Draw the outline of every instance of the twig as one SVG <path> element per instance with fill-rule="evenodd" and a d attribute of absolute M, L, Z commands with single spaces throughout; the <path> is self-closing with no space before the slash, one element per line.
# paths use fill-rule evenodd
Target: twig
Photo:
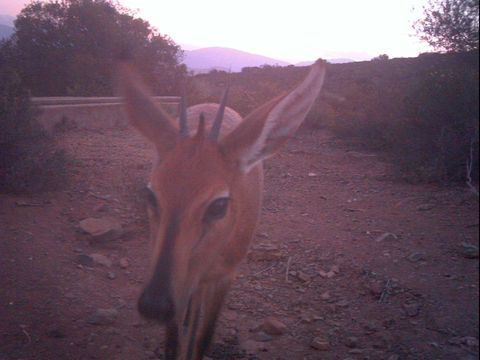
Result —
<path fill-rule="evenodd" d="M 286 282 L 290 281 L 289 280 L 288 278 L 289 274 L 289 270 L 291 262 L 291 255 L 288 259 L 286 268 L 285 281 Z"/>
<path fill-rule="evenodd" d="M 22 330 L 22 331 L 25 335 L 27 337 L 29 345 L 31 342 L 31 337 L 27 331 L 25 330 L 23 326 L 21 326 Z"/>
<path fill-rule="evenodd" d="M 266 268 L 264 268 L 264 269 L 257 272 L 258 273 L 253 274 L 253 276 L 256 276 L 262 273 L 267 271 L 275 266 L 277 264 L 274 264 Z"/>
<path fill-rule="evenodd" d="M 386 283 L 379 298 L 378 303 L 383 303 L 385 301 L 390 289 L 390 284 L 391 280 L 389 279 Z"/>
<path fill-rule="evenodd" d="M 472 136 L 472 139 L 470 145 L 469 157 L 467 158 L 466 167 L 466 183 L 470 190 L 478 197 L 479 197 L 479 190 L 472 184 L 472 180 L 471 176 L 473 164 L 473 147 L 475 140 Z"/>

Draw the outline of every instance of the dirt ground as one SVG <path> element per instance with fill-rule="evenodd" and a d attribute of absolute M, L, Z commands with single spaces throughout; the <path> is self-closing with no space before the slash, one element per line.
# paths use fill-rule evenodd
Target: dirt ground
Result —
<path fill-rule="evenodd" d="M 478 200 L 465 189 L 446 189 L 429 185 L 413 185 L 396 181 L 388 165 L 379 156 L 351 148 L 323 131 L 310 132 L 303 129 L 277 157 L 267 160 L 265 196 L 261 221 L 249 256 L 243 263 L 220 320 L 210 358 L 217 359 L 450 359 L 477 359 L 479 330 L 478 249 L 467 244 L 478 246 Z M 162 358 L 163 337 L 161 328 L 141 319 L 136 310 L 136 300 L 145 277 L 150 249 L 144 205 L 140 193 L 146 181 L 154 151 L 132 129 L 95 131 L 69 131 L 58 137 L 70 157 L 68 168 L 70 182 L 64 190 L 33 196 L 0 196 L 0 359 L 104 359 L 129 360 Z M 78 229 L 79 221 L 89 217 L 103 217 L 108 215 L 120 220 L 125 231 L 120 238 L 109 241 L 93 241 Z M 270 317 L 284 324 L 279 335 L 271 335 L 258 329 Z M 91 254 L 99 254 L 109 261 L 88 263 Z M 109 317 L 98 320 L 98 309 L 108 309 Z"/>

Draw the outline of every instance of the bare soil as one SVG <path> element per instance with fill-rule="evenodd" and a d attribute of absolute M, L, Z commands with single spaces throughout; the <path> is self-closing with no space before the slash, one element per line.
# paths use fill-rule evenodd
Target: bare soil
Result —
<path fill-rule="evenodd" d="M 389 166 L 377 155 L 354 149 L 322 131 L 310 132 L 303 129 L 281 153 L 267 162 L 265 196 L 261 221 L 249 256 L 240 268 L 238 279 L 228 297 L 209 357 L 215 359 L 477 359 L 479 330 L 478 259 L 466 253 L 466 243 L 478 246 L 478 200 L 465 189 L 406 184 L 395 180 Z M 68 131 L 58 138 L 70 157 L 68 168 L 70 181 L 63 190 L 32 196 L 0 195 L 0 359 L 162 359 L 163 333 L 158 326 L 141 319 L 136 310 L 136 300 L 145 277 L 150 249 L 144 205 L 141 195 L 154 155 L 152 148 L 132 129 L 95 131 Z M 79 221 L 89 217 L 107 216 L 120 220 L 126 232 L 120 239 L 104 242 L 93 242 L 78 230 Z M 270 316 L 287 326 L 282 335 L 270 335 L 256 329 Z M 83 266 L 78 259 L 91 253 L 102 254 L 112 261 L 111 267 L 104 265 Z M 95 324 L 92 317 L 98 309 L 115 309 L 119 313 L 107 324 Z"/>

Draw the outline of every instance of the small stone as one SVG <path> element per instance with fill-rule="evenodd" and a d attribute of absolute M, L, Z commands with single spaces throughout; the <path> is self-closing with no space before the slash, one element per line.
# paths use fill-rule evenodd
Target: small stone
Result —
<path fill-rule="evenodd" d="M 96 264 L 110 268 L 112 265 L 112 261 L 107 257 L 101 254 L 97 253 L 94 253 L 89 255 L 93 260 L 95 264 Z"/>
<path fill-rule="evenodd" d="M 341 300 L 335 304 L 339 307 L 347 307 L 349 306 L 349 302 L 346 300 Z"/>
<path fill-rule="evenodd" d="M 62 330 L 58 329 L 53 329 L 49 331 L 48 330 L 47 336 L 53 338 L 65 338 L 66 336 L 64 332 Z"/>
<path fill-rule="evenodd" d="M 394 354 L 390 355 L 387 359 L 388 360 L 399 360 L 400 358 L 400 356 L 396 354 Z"/>
<path fill-rule="evenodd" d="M 88 218 L 80 221 L 79 226 L 81 230 L 91 236 L 92 240 L 101 241 L 111 241 L 117 239 L 123 235 L 123 230 L 121 225 L 118 221 L 113 218 L 109 217 L 105 217 L 101 218 Z"/>
<path fill-rule="evenodd" d="M 107 274 L 107 278 L 111 280 L 113 280 L 117 277 L 116 276 L 115 272 L 108 272 Z"/>
<path fill-rule="evenodd" d="M 124 257 L 119 260 L 119 264 L 122 269 L 125 269 L 129 267 L 130 263 L 128 258 L 127 258 Z"/>
<path fill-rule="evenodd" d="M 408 256 L 408 260 L 413 263 L 415 263 L 421 261 L 425 261 L 426 259 L 425 253 L 415 252 Z"/>
<path fill-rule="evenodd" d="M 251 260 L 258 261 L 269 261 L 278 260 L 284 257 L 283 253 L 280 250 L 277 245 L 266 243 L 259 243 L 261 244 L 254 245 L 248 256 Z"/>
<path fill-rule="evenodd" d="M 475 259 L 479 258 L 479 248 L 476 246 L 472 244 L 463 242 L 462 245 L 463 249 L 462 250 L 462 255 L 466 258 L 471 259 Z"/>
<path fill-rule="evenodd" d="M 418 206 L 417 207 L 417 211 L 428 211 L 434 208 L 435 206 L 435 204 L 427 203 L 426 204 L 422 204 Z"/>
<path fill-rule="evenodd" d="M 381 282 L 376 281 L 371 283 L 368 286 L 368 288 L 370 292 L 373 296 L 379 296 L 383 293 L 384 289 L 384 284 Z"/>
<path fill-rule="evenodd" d="M 353 336 L 346 338 L 344 343 L 346 344 L 344 345 L 350 348 L 356 348 L 358 345 L 358 338 Z"/>
<path fill-rule="evenodd" d="M 414 317 L 418 315 L 420 310 L 420 304 L 416 302 L 408 301 L 403 304 L 403 308 L 406 314 L 411 317 Z"/>
<path fill-rule="evenodd" d="M 273 338 L 271 335 L 270 335 L 262 331 L 256 333 L 255 338 L 254 336 L 255 341 L 262 342 L 268 342 L 274 339 Z"/>
<path fill-rule="evenodd" d="M 96 212 L 102 212 L 106 210 L 106 204 L 102 203 L 101 203 L 97 205 L 96 205 L 93 210 Z"/>
<path fill-rule="evenodd" d="M 260 351 L 262 351 L 265 349 L 265 345 L 263 343 L 255 341 L 256 340 L 249 339 L 242 343 L 242 348 L 245 349 L 246 352 L 250 354 L 255 354 Z"/>
<path fill-rule="evenodd" d="M 259 327 L 258 329 L 264 332 L 269 335 L 282 335 L 286 332 L 287 328 L 287 327 L 284 323 L 277 319 L 273 317 L 267 317 Z"/>
<path fill-rule="evenodd" d="M 328 274 L 326 271 L 322 270 L 320 270 L 319 273 L 320 276 L 324 278 L 326 278 Z"/>
<path fill-rule="evenodd" d="M 89 255 L 83 254 L 81 254 L 76 256 L 75 261 L 80 265 L 89 267 L 93 267 L 94 263 L 94 260 Z"/>
<path fill-rule="evenodd" d="M 237 321 L 238 317 L 236 312 L 232 311 L 223 311 L 222 316 L 224 318 L 230 323 L 233 323 Z"/>
<path fill-rule="evenodd" d="M 310 276 L 301 271 L 298 271 L 296 275 L 297 279 L 301 280 L 300 281 L 305 283 L 311 281 L 311 280 Z"/>
<path fill-rule="evenodd" d="M 332 272 L 336 274 L 340 273 L 340 267 L 337 265 L 333 265 L 330 270 Z"/>
<path fill-rule="evenodd" d="M 385 232 L 387 233 L 384 233 L 375 239 L 376 242 L 382 242 L 386 240 L 397 240 L 398 237 L 394 234 L 389 232 Z"/>
<path fill-rule="evenodd" d="M 116 309 L 110 308 L 112 309 L 97 309 L 95 313 L 88 319 L 87 320 L 88 323 L 94 325 L 109 325 L 114 323 L 118 315 L 118 311 Z"/>
<path fill-rule="evenodd" d="M 327 278 L 329 279 L 334 277 L 335 276 L 335 272 L 333 271 L 329 271 L 326 275 Z"/>
<path fill-rule="evenodd" d="M 331 296 L 329 291 L 325 291 L 327 292 L 322 293 L 320 296 L 321 299 L 325 301 L 327 301 L 331 299 Z"/>
<path fill-rule="evenodd" d="M 144 354 L 146 359 L 156 359 L 157 357 L 154 351 L 146 350 L 145 349 Z"/>
<path fill-rule="evenodd" d="M 314 172 L 309 172 L 308 175 L 308 177 L 314 177 L 318 176 L 318 174 Z"/>
<path fill-rule="evenodd" d="M 329 351 L 331 347 L 329 342 L 319 337 L 317 337 L 313 339 L 310 345 L 313 348 L 320 351 Z"/>

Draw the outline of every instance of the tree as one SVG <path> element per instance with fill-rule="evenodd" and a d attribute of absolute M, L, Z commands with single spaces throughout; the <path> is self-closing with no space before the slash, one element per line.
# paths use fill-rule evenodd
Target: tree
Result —
<path fill-rule="evenodd" d="M 34 95 L 50 96 L 55 95 L 109 95 L 113 92 L 112 88 L 111 73 L 119 53 L 128 53 L 139 70 L 148 80 L 157 93 L 170 94 L 175 91 L 176 78 L 186 71 L 179 63 L 182 54 L 180 48 L 169 38 L 161 35 L 147 22 L 134 16 L 127 10 L 122 8 L 111 0 L 50 0 L 46 2 L 34 1 L 22 10 L 15 22 L 14 42 L 18 52 L 17 65 L 18 72 Z"/>
<path fill-rule="evenodd" d="M 424 18 L 419 20 L 414 24 L 414 28 L 421 39 L 425 41 L 438 51 L 449 51 L 458 52 L 463 51 L 478 50 L 479 44 L 479 0 L 430 0 L 428 7 L 424 7 Z"/>
<path fill-rule="evenodd" d="M 385 61 L 389 60 L 389 56 L 386 54 L 382 54 L 378 56 L 371 59 L 373 61 Z"/>

